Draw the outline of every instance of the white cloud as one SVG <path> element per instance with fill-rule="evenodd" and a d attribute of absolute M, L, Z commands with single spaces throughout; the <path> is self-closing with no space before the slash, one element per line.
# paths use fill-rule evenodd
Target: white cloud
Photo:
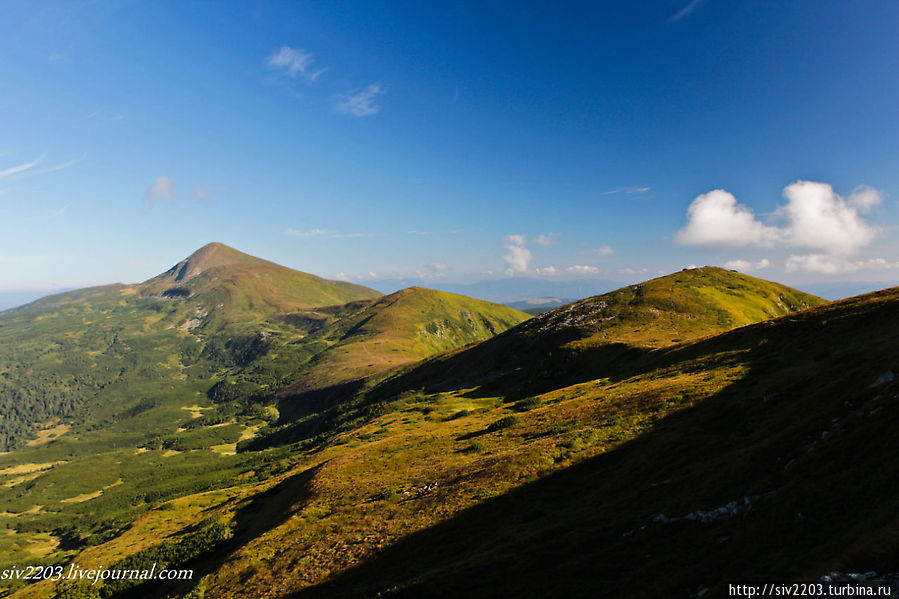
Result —
<path fill-rule="evenodd" d="M 59 171 L 70 167 L 78 163 L 81 159 L 74 159 L 61 163 L 41 168 L 34 168 L 44 160 L 44 155 L 29 162 L 5 169 L 0 172 L 0 179 L 16 175 L 21 175 L 21 177 L 29 177 Z"/>
<path fill-rule="evenodd" d="M 640 274 L 648 272 L 648 269 L 645 267 L 637 269 L 628 267 L 619 270 L 619 272 L 624 274 L 633 275 Z M 695 264 L 687 268 L 696 268 Z"/>
<path fill-rule="evenodd" d="M 747 260 L 741 259 L 733 259 L 735 260 L 730 260 L 724 263 L 725 268 L 744 272 L 748 272 L 756 270 L 761 270 L 769 267 L 772 263 L 767 259 L 763 259 L 756 263 L 753 263 Z"/>
<path fill-rule="evenodd" d="M 559 233 L 555 232 L 552 232 L 548 234 L 542 234 L 537 237 L 535 241 L 540 245 L 545 247 L 551 245 L 559 237 Z"/>
<path fill-rule="evenodd" d="M 790 220 L 787 234 L 792 245 L 823 251 L 833 254 L 850 255 L 872 242 L 878 231 L 860 216 L 860 207 L 866 211 L 881 201 L 880 194 L 873 189 L 863 188 L 852 196 L 852 200 L 848 202 L 835 193 L 829 184 L 804 181 L 798 181 L 785 188 L 784 196 L 789 202 L 778 210 Z"/>
<path fill-rule="evenodd" d="M 532 258 L 532 253 L 527 248 L 520 246 L 511 245 L 507 246 L 508 253 L 502 257 L 508 265 L 507 274 L 512 275 L 516 273 L 523 273 L 528 271 L 530 262 Z"/>
<path fill-rule="evenodd" d="M 526 239 L 524 235 L 518 234 L 513 234 L 505 237 L 503 240 L 506 244 L 507 253 L 503 257 L 508 266 L 506 274 L 511 276 L 517 273 L 524 273 L 528 271 L 533 255 L 525 246 Z"/>
<path fill-rule="evenodd" d="M 330 236 L 335 239 L 352 238 L 373 237 L 379 235 L 375 233 L 360 233 L 356 232 L 354 233 L 335 233 Z"/>
<path fill-rule="evenodd" d="M 595 274 L 599 272 L 598 267 L 586 265 L 574 265 L 566 268 L 566 272 L 577 274 Z"/>
<path fill-rule="evenodd" d="M 65 214 L 69 206 L 68 204 L 60 208 L 55 210 L 47 211 L 43 214 L 43 217 L 49 219 L 57 218 Z"/>
<path fill-rule="evenodd" d="M 744 271 L 748 271 L 753 269 L 753 264 L 747 260 L 739 259 L 729 260 L 724 263 L 725 268 L 735 270 Z"/>
<path fill-rule="evenodd" d="M 303 231 L 291 228 L 287 228 L 285 232 L 286 235 L 296 237 L 314 237 L 323 235 L 329 233 L 330 231 L 323 229 L 312 229 L 307 231 Z"/>
<path fill-rule="evenodd" d="M 337 280 L 347 282 L 349 281 L 349 279 L 345 272 L 340 271 L 342 272 L 338 272 L 335 276 L 335 280 Z"/>
<path fill-rule="evenodd" d="M 160 199 L 164 199 L 171 203 L 176 199 L 173 190 L 173 181 L 166 176 L 160 174 L 156 179 L 153 185 L 146 192 L 145 197 L 148 203 L 152 206 Z"/>
<path fill-rule="evenodd" d="M 449 269 L 449 267 L 446 263 L 438 262 L 426 264 L 426 268 L 432 272 L 436 273 L 443 272 Z"/>
<path fill-rule="evenodd" d="M 804 271 L 825 274 L 836 274 L 852 272 L 863 270 L 879 270 L 899 268 L 899 262 L 890 262 L 883 258 L 877 258 L 868 260 L 852 261 L 844 257 L 825 254 L 810 254 L 806 255 L 790 255 L 786 262 L 786 272 Z"/>
<path fill-rule="evenodd" d="M 40 157 L 30 162 L 26 163 L 13 167 L 0 171 L 0 178 L 6 177 L 15 174 L 25 171 L 34 167 L 41 161 L 43 157 Z"/>
<path fill-rule="evenodd" d="M 272 69 L 277 70 L 288 76 L 293 78 L 301 76 L 311 81 L 315 81 L 326 69 L 320 69 L 312 72 L 311 67 L 315 60 L 314 54 L 302 49 L 293 48 L 287 45 L 281 47 L 279 51 L 271 55 L 267 60 L 267 65 Z"/>
<path fill-rule="evenodd" d="M 62 163 L 44 168 L 31 172 L 34 174 L 42 174 L 47 173 L 54 172 L 68 168 L 80 162 L 80 159 L 73 159 Z"/>
<path fill-rule="evenodd" d="M 608 244 L 604 244 L 603 246 L 594 250 L 594 253 L 598 255 L 603 257 L 610 256 L 615 254 L 615 250 Z"/>
<path fill-rule="evenodd" d="M 630 195 L 642 194 L 647 192 L 651 190 L 651 187 L 647 186 L 636 186 L 634 187 L 616 188 L 603 192 L 603 195 L 611 195 L 615 194 L 624 193 Z"/>
<path fill-rule="evenodd" d="M 565 273 L 577 275 L 596 274 L 600 271 L 596 266 L 582 265 L 573 265 L 562 269 L 558 269 L 553 266 L 533 269 L 535 273 L 540 276 L 553 276 Z"/>
<path fill-rule="evenodd" d="M 801 270 L 826 274 L 833 274 L 847 271 L 848 262 L 844 259 L 822 254 L 811 254 L 809 255 L 792 255 L 787 259 L 786 266 L 787 272 L 793 272 Z"/>
<path fill-rule="evenodd" d="M 206 185 L 205 186 L 201 186 L 195 189 L 194 193 L 194 197 L 199 201 L 204 201 L 208 199 L 210 194 L 212 190 L 210 186 Z"/>
<path fill-rule="evenodd" d="M 757 220 L 749 208 L 738 203 L 733 195 L 723 190 L 715 190 L 697 197 L 688 207 L 688 224 L 676 234 L 675 241 L 684 245 L 730 247 L 772 247 L 779 244 L 812 250 L 816 253 L 845 256 L 853 255 L 873 242 L 879 231 L 862 216 L 883 201 L 883 193 L 867 186 L 857 187 L 847 200 L 839 196 L 829 184 L 806 181 L 798 181 L 786 187 L 783 194 L 787 202 L 776 210 L 775 214 L 787 221 L 783 227 L 767 226 Z"/>
<path fill-rule="evenodd" d="M 668 23 L 676 23 L 682 20 L 688 16 L 701 6 L 706 0 L 690 0 L 687 4 L 668 19 Z"/>
<path fill-rule="evenodd" d="M 849 204 L 855 207 L 860 213 L 867 214 L 875 206 L 883 202 L 885 194 L 879 190 L 866 185 L 860 185 L 855 188 L 849 198 Z"/>
<path fill-rule="evenodd" d="M 718 189 L 699 196 L 693 200 L 688 209 L 688 224 L 676 234 L 675 242 L 685 245 L 731 247 L 757 246 L 772 247 L 782 234 L 777 228 L 764 225 L 756 220 L 753 213 L 749 208 L 738 203 L 735 197 L 725 190 Z"/>
<path fill-rule="evenodd" d="M 374 83 L 362 90 L 338 95 L 336 98 L 335 110 L 340 113 L 347 114 L 358 117 L 365 117 L 375 114 L 380 111 L 380 107 L 374 102 L 379 96 L 385 94 L 386 90 L 378 83 Z"/>

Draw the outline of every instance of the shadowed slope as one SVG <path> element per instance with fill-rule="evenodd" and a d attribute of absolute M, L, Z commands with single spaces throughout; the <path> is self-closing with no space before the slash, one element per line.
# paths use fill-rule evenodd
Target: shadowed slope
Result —
<path fill-rule="evenodd" d="M 728 332 L 696 343 L 655 352 L 642 377 L 677 391 L 704 394 L 704 390 L 682 386 L 692 372 L 710 381 L 720 372 L 743 370 L 743 374 L 688 407 L 674 410 L 632 441 L 483 503 L 395 543 L 363 564 L 292 597 L 586 597 L 687 597 L 711 588 L 710 596 L 726 596 L 728 582 L 812 581 L 832 570 L 893 572 L 897 569 L 899 496 L 899 443 L 889 428 L 899 413 L 899 384 L 891 376 L 899 367 L 899 343 L 891 332 L 899 328 L 899 287 Z M 620 385 L 623 390 L 638 386 L 635 378 Z M 442 488 L 444 502 L 454 491 Z"/>
<path fill-rule="evenodd" d="M 398 377 L 398 386 L 423 386 L 434 391 L 483 386 L 486 393 L 495 395 L 522 396 L 538 393 L 564 380 L 569 384 L 602 376 L 621 376 L 635 365 L 635 361 L 652 349 L 706 336 L 826 303 L 822 299 L 779 284 L 714 267 L 705 267 L 686 270 L 569 304 L 536 317 L 498 336 L 464 352 L 435 358 Z M 389 385 L 384 388 L 393 393 L 393 387 Z"/>

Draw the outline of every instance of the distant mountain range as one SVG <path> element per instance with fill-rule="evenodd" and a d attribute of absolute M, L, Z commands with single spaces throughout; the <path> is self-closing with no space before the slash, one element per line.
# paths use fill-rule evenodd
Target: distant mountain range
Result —
<path fill-rule="evenodd" d="M 539 297 L 526 300 L 506 303 L 505 305 L 525 312 L 529 314 L 536 315 L 544 313 L 561 306 L 570 303 L 575 300 L 570 299 L 549 297 Z"/>
<path fill-rule="evenodd" d="M 419 279 L 388 279 L 370 282 L 372 287 L 386 293 L 410 286 L 426 284 L 433 288 L 520 308 L 522 302 L 543 298 L 561 298 L 572 301 L 607 292 L 625 286 L 625 282 L 608 279 L 587 279 L 564 281 L 542 279 L 521 276 L 486 280 L 473 283 L 447 283 L 436 280 L 424 282 Z M 809 292 L 832 301 L 878 290 L 884 287 L 883 282 L 859 281 L 857 282 L 811 283 L 802 287 Z"/>
<path fill-rule="evenodd" d="M 426 283 L 435 289 L 468 296 L 493 302 L 507 304 L 539 298 L 574 298 L 579 299 L 613 290 L 622 286 L 622 282 L 609 280 L 586 280 L 558 281 L 525 277 L 510 277 L 506 278 L 485 280 L 473 283 L 447 283 L 435 280 Z M 406 287 L 424 284 L 419 280 L 405 279 L 371 281 L 373 287 L 383 292 L 387 293 Z"/>

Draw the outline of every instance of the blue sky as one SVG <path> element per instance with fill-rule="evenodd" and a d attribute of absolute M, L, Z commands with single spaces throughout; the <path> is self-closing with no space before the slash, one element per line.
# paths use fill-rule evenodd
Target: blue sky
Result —
<path fill-rule="evenodd" d="M 899 283 L 899 110 L 898 4 L 891 0 L 756 2 L 653 0 L 642 2 L 549 3 L 177 2 L 4 2 L 0 12 L 0 292 L 146 280 L 211 240 L 308 272 L 367 283 L 402 278 L 434 284 L 518 276 L 552 279 L 639 280 L 692 265 L 717 264 L 795 285 L 861 280 L 880 287 Z"/>

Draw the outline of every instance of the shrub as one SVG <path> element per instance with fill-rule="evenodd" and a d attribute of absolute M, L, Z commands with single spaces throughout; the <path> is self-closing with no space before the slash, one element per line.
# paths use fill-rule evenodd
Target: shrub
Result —
<path fill-rule="evenodd" d="M 606 419 L 603 426 L 609 427 L 613 427 L 620 426 L 623 422 L 623 418 L 618 414 L 614 414 Z"/>
<path fill-rule="evenodd" d="M 502 418 L 490 424 L 487 428 L 487 432 L 492 432 L 500 430 L 511 427 L 515 425 L 519 422 L 519 418 L 514 415 L 510 415 Z"/>
<path fill-rule="evenodd" d="M 378 498 L 385 501 L 389 500 L 397 495 L 398 491 L 395 487 L 391 487 L 381 491 L 378 495 Z"/>
<path fill-rule="evenodd" d="M 537 407 L 541 404 L 541 400 L 536 397 L 529 397 L 519 401 L 514 404 L 514 409 L 518 411 L 528 411 L 533 409 Z"/>

